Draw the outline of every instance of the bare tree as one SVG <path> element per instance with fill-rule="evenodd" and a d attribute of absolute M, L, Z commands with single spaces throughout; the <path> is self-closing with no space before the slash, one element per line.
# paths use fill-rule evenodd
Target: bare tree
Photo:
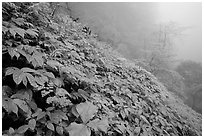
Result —
<path fill-rule="evenodd" d="M 179 27 L 176 23 L 172 22 L 170 22 L 166 24 L 160 24 L 157 26 L 156 27 L 155 31 L 148 37 L 144 39 L 144 44 L 143 49 L 144 55 L 143 57 L 147 63 L 150 69 L 150 70 L 153 74 L 157 74 L 158 70 L 162 68 L 169 69 L 171 65 L 171 64 L 174 60 L 175 55 L 173 52 L 174 39 L 182 35 L 183 30 L 187 29 L 183 27 Z"/>

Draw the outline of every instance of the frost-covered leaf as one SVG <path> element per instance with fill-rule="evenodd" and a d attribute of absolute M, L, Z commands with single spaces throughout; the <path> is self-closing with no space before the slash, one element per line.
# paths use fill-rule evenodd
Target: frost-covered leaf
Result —
<path fill-rule="evenodd" d="M 31 109 L 35 111 L 37 109 L 37 105 L 32 99 L 28 104 Z"/>
<path fill-rule="evenodd" d="M 74 105 L 71 110 L 71 113 L 78 118 L 79 116 L 79 114 L 76 109 L 76 106 Z"/>
<path fill-rule="evenodd" d="M 24 86 L 28 87 L 27 86 L 27 78 L 25 77 L 24 76 L 23 81 Z"/>
<path fill-rule="evenodd" d="M 63 97 L 67 96 L 71 97 L 71 96 L 65 89 L 61 88 L 57 88 L 56 91 L 56 95 Z"/>
<path fill-rule="evenodd" d="M 50 24 L 50 27 L 54 29 L 54 30 L 58 30 L 59 26 L 57 23 L 54 23 Z"/>
<path fill-rule="evenodd" d="M 71 136 L 90 136 L 91 135 L 91 131 L 87 128 L 88 127 L 83 124 L 78 124 L 74 122 L 75 123 L 71 123 L 66 129 L 66 130 L 69 134 Z"/>
<path fill-rule="evenodd" d="M 2 87 L 2 98 L 8 98 L 8 95 L 12 94 L 12 90 L 9 86 L 5 85 L 3 86 Z"/>
<path fill-rule="evenodd" d="M 37 71 L 33 69 L 26 67 L 25 67 L 21 69 L 24 73 L 28 72 L 33 73 L 37 73 Z"/>
<path fill-rule="evenodd" d="M 3 98 L 2 101 L 2 107 L 9 113 L 14 112 L 17 116 L 18 114 L 18 108 L 16 104 L 14 103 L 12 99 L 8 98 Z"/>
<path fill-rule="evenodd" d="M 9 31 L 11 34 L 11 35 L 15 37 L 16 33 L 16 31 L 12 28 L 10 28 Z"/>
<path fill-rule="evenodd" d="M 21 134 L 26 132 L 28 130 L 29 126 L 28 125 L 24 125 L 20 127 L 17 129 L 17 132 Z"/>
<path fill-rule="evenodd" d="M 11 60 L 15 55 L 17 59 L 21 56 L 20 55 L 18 52 L 17 48 L 10 48 L 9 47 L 8 52 L 11 57 Z"/>
<path fill-rule="evenodd" d="M 57 133 L 61 135 L 63 135 L 63 127 L 59 126 L 57 126 L 56 129 Z"/>
<path fill-rule="evenodd" d="M 38 108 L 34 111 L 36 112 L 32 114 L 32 117 L 36 117 L 37 116 L 41 113 L 42 113 L 42 109 Z"/>
<path fill-rule="evenodd" d="M 119 129 L 119 133 L 124 133 L 126 129 L 127 128 L 123 125 L 125 124 L 118 124 L 115 126 Z"/>
<path fill-rule="evenodd" d="M 18 99 L 14 99 L 13 101 L 17 106 L 18 104 L 18 107 L 24 111 L 26 114 L 29 110 L 27 103 L 25 101 Z"/>
<path fill-rule="evenodd" d="M 57 61 L 53 60 L 49 60 L 48 62 L 47 60 L 47 65 L 57 70 L 59 68 L 57 67 L 62 67 L 63 65 Z"/>
<path fill-rule="evenodd" d="M 38 35 L 37 31 L 38 32 L 36 29 L 28 29 L 27 28 L 26 33 L 32 36 L 37 37 Z"/>
<path fill-rule="evenodd" d="M 87 126 L 88 126 L 94 129 L 95 131 L 100 130 L 100 131 L 107 132 L 107 128 L 109 127 L 108 120 L 106 119 L 98 120 L 100 119 L 96 119 L 92 121 L 87 124 Z"/>
<path fill-rule="evenodd" d="M 35 119 L 31 119 L 30 121 L 29 119 L 28 125 L 31 130 L 34 130 L 36 125 L 36 123 Z"/>
<path fill-rule="evenodd" d="M 78 93 L 86 100 L 88 99 L 89 95 L 87 92 L 81 89 L 78 89 Z"/>
<path fill-rule="evenodd" d="M 46 77 L 46 78 L 43 78 L 45 81 L 48 81 L 48 78 L 52 78 L 53 79 L 55 78 L 54 74 L 52 72 L 47 72 L 46 70 L 40 69 L 40 70 L 36 70 L 41 73 L 43 76 L 42 77 Z M 47 78 L 47 77 L 49 77 Z"/>
<path fill-rule="evenodd" d="M 40 111 L 36 113 L 37 115 L 37 119 L 35 120 L 39 120 L 44 117 L 45 117 L 46 113 L 47 112 L 44 112 Z"/>
<path fill-rule="evenodd" d="M 44 97 L 50 93 L 52 92 L 46 90 L 42 90 L 41 93 L 42 97 Z M 47 100 L 50 98 L 52 97 L 47 97 L 49 98 Z"/>
<path fill-rule="evenodd" d="M 61 111 L 62 110 L 57 110 L 53 113 L 56 113 L 60 118 L 64 120 L 68 120 L 68 118 L 65 112 Z"/>
<path fill-rule="evenodd" d="M 54 127 L 54 125 L 52 123 L 48 122 L 46 126 L 47 126 L 47 128 L 53 131 L 55 130 Z"/>
<path fill-rule="evenodd" d="M 53 123 L 58 124 L 62 121 L 62 118 L 56 113 L 51 113 L 50 116 L 50 121 L 51 119 Z"/>
<path fill-rule="evenodd" d="M 25 53 L 26 52 L 18 47 L 17 48 L 17 52 L 25 57 L 27 58 L 25 59 L 27 59 L 29 55 Z"/>
<path fill-rule="evenodd" d="M 35 60 L 38 64 L 39 67 L 42 67 L 44 63 L 44 59 L 40 56 L 35 56 Z"/>
<path fill-rule="evenodd" d="M 35 76 L 35 79 L 36 83 L 42 86 L 44 86 L 44 85 L 46 81 L 42 78 L 44 77 Z"/>
<path fill-rule="evenodd" d="M 45 110 L 47 111 L 51 111 L 55 109 L 55 107 L 49 107 Z"/>
<path fill-rule="evenodd" d="M 32 99 L 32 91 L 29 89 L 23 89 L 18 91 L 16 91 L 18 92 L 10 97 L 14 99 L 19 99 L 29 101 Z"/>
<path fill-rule="evenodd" d="M 17 27 L 13 27 L 15 28 L 10 28 L 9 31 L 15 38 L 16 33 L 20 35 L 23 39 L 24 38 L 25 30 Z"/>
<path fill-rule="evenodd" d="M 35 78 L 30 74 L 29 73 L 25 73 L 27 78 L 29 82 L 33 87 L 37 87 L 38 86 L 36 82 L 35 83 Z"/>
<path fill-rule="evenodd" d="M 62 87 L 60 86 L 64 85 L 62 78 L 57 77 L 57 78 L 54 79 L 53 82 L 57 87 Z"/>
<path fill-rule="evenodd" d="M 134 134 L 135 132 L 138 136 L 139 135 L 141 128 L 140 127 L 136 127 L 134 130 Z"/>
<path fill-rule="evenodd" d="M 5 35 L 6 33 L 9 29 L 7 27 L 3 26 L 2 27 L 2 31 Z"/>
<path fill-rule="evenodd" d="M 9 129 L 9 134 L 13 134 L 15 131 L 11 126 Z"/>
<path fill-rule="evenodd" d="M 148 120 L 147 120 L 145 116 L 141 115 L 140 117 L 142 121 L 143 120 L 145 123 L 150 124 Z"/>
<path fill-rule="evenodd" d="M 18 68 L 14 67 L 9 67 L 6 69 L 5 76 L 13 74 L 14 72 L 20 70 Z"/>
<path fill-rule="evenodd" d="M 17 85 L 20 84 L 20 83 L 22 80 L 24 76 L 24 73 L 20 70 L 16 70 L 13 74 L 13 79 L 14 81 Z"/>
<path fill-rule="evenodd" d="M 93 114 L 97 112 L 97 107 L 91 103 L 90 102 L 86 102 L 84 103 L 78 104 L 76 107 L 76 109 L 80 116 L 83 122 L 86 123 L 95 115 Z"/>
<path fill-rule="evenodd" d="M 11 20 L 15 23 L 20 26 L 24 25 L 25 21 L 24 18 L 15 18 L 17 19 L 13 18 Z"/>

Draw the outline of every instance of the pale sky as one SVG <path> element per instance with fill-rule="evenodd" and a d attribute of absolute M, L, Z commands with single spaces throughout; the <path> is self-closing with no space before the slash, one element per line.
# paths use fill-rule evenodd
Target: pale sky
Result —
<path fill-rule="evenodd" d="M 159 3 L 159 10 L 158 21 L 165 22 L 173 21 L 178 23 L 181 26 L 187 26 L 191 27 L 182 33 L 184 33 L 184 35 L 177 39 L 176 46 L 175 48 L 177 52 L 178 58 L 185 59 L 191 59 L 195 61 L 201 62 L 202 60 L 202 4 L 197 2 L 198 3 L 181 2 L 183 3 Z"/>

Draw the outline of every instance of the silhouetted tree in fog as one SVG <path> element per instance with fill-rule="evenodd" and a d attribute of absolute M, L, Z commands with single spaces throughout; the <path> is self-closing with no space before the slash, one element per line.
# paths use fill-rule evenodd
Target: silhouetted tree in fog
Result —
<path fill-rule="evenodd" d="M 156 75 L 159 69 L 160 70 L 161 68 L 170 69 L 171 69 L 171 64 L 173 61 L 175 56 L 173 52 L 174 39 L 179 36 L 180 36 L 183 30 L 183 28 L 178 26 L 176 23 L 170 22 L 166 24 L 161 24 L 157 26 L 154 32 L 148 37 L 144 39 L 144 44 L 143 49 L 144 55 L 143 57 L 150 68 L 150 72 L 151 72 Z"/>

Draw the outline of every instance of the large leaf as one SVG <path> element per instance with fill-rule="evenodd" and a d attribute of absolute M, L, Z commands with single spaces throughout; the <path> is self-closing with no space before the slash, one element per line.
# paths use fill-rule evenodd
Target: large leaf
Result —
<path fill-rule="evenodd" d="M 59 126 L 57 126 L 56 129 L 57 133 L 61 135 L 63 135 L 63 127 Z"/>
<path fill-rule="evenodd" d="M 31 74 L 27 73 L 25 73 L 27 78 L 29 82 L 33 87 L 37 87 L 38 86 L 35 79 Z"/>
<path fill-rule="evenodd" d="M 47 60 L 47 65 L 51 67 L 52 68 L 56 69 L 57 71 L 58 68 L 64 66 L 62 64 L 55 60 L 49 60 L 48 62 Z"/>
<path fill-rule="evenodd" d="M 59 124 L 62 120 L 62 118 L 56 113 L 51 113 L 50 116 L 50 121 L 51 119 L 54 124 Z"/>
<path fill-rule="evenodd" d="M 69 134 L 71 136 L 90 136 L 91 135 L 91 131 L 87 128 L 88 127 L 83 124 L 78 124 L 74 122 L 75 123 L 71 123 L 66 129 L 66 130 Z"/>
<path fill-rule="evenodd" d="M 54 79 L 55 77 L 53 73 L 51 72 L 47 72 L 46 70 L 40 69 L 36 71 L 40 72 L 43 76 L 47 77 L 52 78 Z M 48 81 L 48 80 L 47 79 L 47 81 Z"/>
<path fill-rule="evenodd" d="M 46 126 L 47 126 L 47 128 L 53 131 L 55 130 L 54 127 L 54 125 L 50 122 L 48 122 Z"/>
<path fill-rule="evenodd" d="M 67 96 L 71 97 L 71 96 L 65 89 L 61 88 L 57 88 L 56 91 L 56 95 L 61 96 L 59 97 L 63 97 Z"/>
<path fill-rule="evenodd" d="M 20 70 L 16 70 L 13 74 L 13 79 L 14 81 L 17 85 L 20 84 L 20 83 L 22 80 L 24 76 L 24 73 Z"/>
<path fill-rule="evenodd" d="M 5 76 L 13 74 L 16 70 L 20 70 L 18 68 L 14 67 L 9 67 L 6 69 Z"/>
<path fill-rule="evenodd" d="M 17 106 L 18 104 L 18 107 L 24 111 L 26 114 L 29 110 L 27 103 L 25 101 L 18 99 L 14 99 L 13 101 Z"/>
<path fill-rule="evenodd" d="M 17 27 L 13 27 L 15 28 L 10 28 L 9 31 L 11 34 L 12 35 L 15 37 L 16 33 L 20 35 L 23 39 L 24 38 L 25 30 Z"/>
<path fill-rule="evenodd" d="M 141 130 L 141 128 L 140 127 L 136 127 L 134 130 L 134 132 L 136 135 L 140 135 L 139 134 Z"/>
<path fill-rule="evenodd" d="M 10 135 L 14 133 L 15 131 L 11 126 L 9 129 L 9 133 Z"/>
<path fill-rule="evenodd" d="M 26 54 L 24 50 L 20 49 L 20 47 L 17 47 L 17 52 L 22 55 L 29 61 L 30 55 Z"/>
<path fill-rule="evenodd" d="M 17 129 L 17 132 L 21 134 L 26 132 L 28 130 L 29 126 L 28 125 L 24 125 L 20 127 Z"/>
<path fill-rule="evenodd" d="M 10 97 L 14 99 L 19 99 L 29 101 L 32 99 L 32 91 L 29 89 L 23 89 L 18 91 L 16 91 L 18 92 Z"/>
<path fill-rule="evenodd" d="M 36 117 L 37 116 L 41 113 L 42 113 L 42 109 L 38 108 L 34 111 L 36 112 L 32 114 L 32 117 Z"/>
<path fill-rule="evenodd" d="M 46 112 L 45 112 L 40 111 L 36 113 L 37 115 L 37 119 L 35 120 L 40 120 L 42 118 L 46 116 Z"/>
<path fill-rule="evenodd" d="M 45 82 L 47 82 L 47 78 L 44 77 L 46 76 L 41 77 L 37 76 L 35 76 L 35 79 L 36 83 L 37 83 L 42 86 L 44 86 Z"/>
<path fill-rule="evenodd" d="M 32 36 L 37 37 L 38 35 L 37 31 L 38 32 L 36 29 L 28 29 L 27 28 L 26 33 Z"/>
<path fill-rule="evenodd" d="M 58 115 L 61 119 L 66 120 L 68 120 L 68 118 L 65 112 L 64 112 L 60 110 L 55 110 L 55 112 L 54 113 Z"/>
<path fill-rule="evenodd" d="M 18 114 L 18 109 L 17 105 L 13 102 L 13 100 L 9 98 L 2 98 L 2 107 L 9 113 L 14 112 L 17 116 Z"/>
<path fill-rule="evenodd" d="M 71 113 L 78 118 L 79 116 L 79 114 L 76 109 L 76 105 L 74 105 L 71 109 Z"/>
<path fill-rule="evenodd" d="M 28 87 L 27 86 L 27 78 L 25 77 L 24 76 L 23 81 L 24 86 Z"/>
<path fill-rule="evenodd" d="M 8 52 L 12 59 L 15 55 L 17 59 L 21 56 L 20 55 L 17 49 L 18 48 L 8 48 Z"/>
<path fill-rule="evenodd" d="M 22 68 L 21 70 L 26 73 L 27 72 L 33 73 L 37 73 L 37 71 L 33 69 L 26 67 Z"/>
<path fill-rule="evenodd" d="M 31 130 L 34 130 L 36 125 L 36 120 L 35 119 L 31 119 L 30 121 L 29 119 L 28 125 Z"/>
<path fill-rule="evenodd" d="M 31 100 L 31 102 L 30 100 L 28 104 L 31 109 L 35 111 L 37 108 L 37 103 L 36 105 L 35 101 Z"/>
<path fill-rule="evenodd" d="M 96 119 L 92 121 L 87 124 L 87 126 L 88 126 L 94 129 L 94 131 L 98 131 L 99 130 L 105 132 L 107 132 L 107 129 L 109 125 L 108 122 L 108 120 L 106 119 L 98 120 L 100 119 Z"/>
<path fill-rule="evenodd" d="M 15 23 L 20 26 L 24 25 L 24 22 L 25 24 L 24 18 L 15 18 L 17 19 L 13 18 L 11 20 Z"/>
<path fill-rule="evenodd" d="M 57 87 L 61 87 L 63 84 L 64 86 L 63 79 L 58 77 L 54 79 L 53 82 Z"/>
<path fill-rule="evenodd" d="M 36 66 L 42 67 L 44 63 L 44 58 L 43 60 L 44 54 L 35 50 L 33 54 L 32 55 L 31 63 L 32 63 L 34 67 L 38 67 Z"/>
<path fill-rule="evenodd" d="M 12 94 L 12 90 L 9 86 L 5 85 L 3 86 L 2 87 L 2 98 L 8 98 L 8 95 Z"/>
<path fill-rule="evenodd" d="M 51 119 L 53 123 L 58 124 L 59 124 L 60 121 L 61 123 L 62 119 L 64 120 L 68 120 L 68 118 L 66 114 L 67 113 L 62 112 L 64 111 L 58 110 L 56 110 L 52 113 L 51 113 L 49 117 L 50 117 L 50 121 Z"/>
<path fill-rule="evenodd" d="M 93 118 L 95 112 L 96 114 L 97 110 L 97 107 L 91 103 L 90 102 L 86 102 L 84 103 L 78 104 L 76 107 L 76 109 L 80 116 L 83 122 L 86 123 L 92 118 Z"/>
<path fill-rule="evenodd" d="M 3 26 L 2 27 L 2 31 L 5 35 L 6 33 L 9 29 L 7 27 Z"/>
<path fill-rule="evenodd" d="M 16 33 L 17 33 L 23 38 L 24 38 L 25 30 L 20 28 L 17 28 L 15 29 Z"/>
<path fill-rule="evenodd" d="M 147 120 L 145 116 L 141 115 L 140 117 L 142 121 L 143 120 L 145 123 L 150 124 L 148 120 Z"/>

